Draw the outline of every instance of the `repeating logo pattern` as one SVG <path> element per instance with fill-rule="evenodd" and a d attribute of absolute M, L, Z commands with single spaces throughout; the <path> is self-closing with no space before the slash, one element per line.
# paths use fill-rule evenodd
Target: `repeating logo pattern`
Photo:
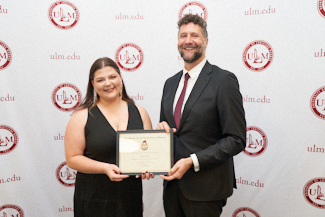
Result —
<path fill-rule="evenodd" d="M 325 86 L 323 86 L 315 91 L 312 95 L 311 99 L 310 100 L 310 106 L 313 113 L 318 117 L 325 120 Z"/>
<path fill-rule="evenodd" d="M 261 155 L 266 149 L 268 142 L 267 137 L 264 131 L 261 129 L 255 126 L 249 126 L 251 127 L 247 127 L 247 132 L 246 147 L 243 153 L 249 156 L 255 157 Z"/>
<path fill-rule="evenodd" d="M 242 58 L 244 63 L 247 68 L 253 71 L 260 71 L 264 70 L 268 67 L 269 67 L 273 59 L 274 54 L 273 50 L 271 46 L 268 42 L 259 40 L 257 40 L 248 44 L 245 48 L 243 52 Z"/>
<path fill-rule="evenodd" d="M 182 6 L 182 7 L 179 12 L 179 19 L 183 18 L 186 14 L 195 14 L 200 16 L 205 20 L 207 20 L 207 17 L 208 15 L 206 7 L 201 3 L 194 1 L 192 2 L 190 2 Z"/>
<path fill-rule="evenodd" d="M 56 172 L 56 176 L 58 181 L 63 185 L 68 187 L 72 187 L 75 186 L 75 182 L 76 176 L 77 171 L 72 169 L 68 167 L 66 162 L 63 162 L 57 167 Z"/>
<path fill-rule="evenodd" d="M 16 131 L 12 128 L 8 126 L 4 125 L 0 125 L 0 154 L 6 154 L 14 150 L 18 144 L 18 135 Z"/>
<path fill-rule="evenodd" d="M 12 53 L 8 45 L 7 46 L 4 42 L 0 41 L 0 70 L 2 70 L 8 67 L 10 64 L 12 60 Z"/>
<path fill-rule="evenodd" d="M 58 28 L 67 30 L 72 28 L 78 23 L 79 19 L 79 12 L 76 6 L 73 4 L 67 1 L 57 1 L 51 5 L 48 12 L 49 18 L 52 23 L 53 24 Z"/>
<path fill-rule="evenodd" d="M 236 209 L 232 215 L 232 217 L 261 217 L 256 211 L 248 207 L 241 207 L 237 209 Z"/>
<path fill-rule="evenodd" d="M 315 207 L 323 209 L 325 209 L 325 198 L 324 194 L 325 190 L 325 178 L 315 178 L 313 179 L 308 181 L 305 185 L 303 191 L 304 197 L 308 203 Z"/>
<path fill-rule="evenodd" d="M 0 207 L 0 213 L 3 215 L 0 217 L 24 217 L 24 213 L 22 208 L 16 205 L 11 204 L 7 204 Z"/>
<path fill-rule="evenodd" d="M 137 45 L 133 43 L 125 43 L 118 48 L 115 55 L 116 61 L 120 68 L 127 71 L 132 71 L 136 70 L 140 67 L 143 62 L 143 60 L 144 56 L 141 48 Z"/>
<path fill-rule="evenodd" d="M 56 87 L 55 88 L 52 93 L 52 101 L 57 108 L 62 111 L 68 112 L 74 110 L 80 103 L 82 99 L 82 96 L 80 91 L 75 85 L 68 83 L 65 83 L 61 84 Z"/>

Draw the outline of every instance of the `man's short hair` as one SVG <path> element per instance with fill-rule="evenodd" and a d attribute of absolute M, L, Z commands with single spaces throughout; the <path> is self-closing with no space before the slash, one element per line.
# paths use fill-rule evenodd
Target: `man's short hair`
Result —
<path fill-rule="evenodd" d="M 202 28 L 202 32 L 205 39 L 206 38 L 208 37 L 207 28 L 207 24 L 205 20 L 201 17 L 197 15 L 190 14 L 186 14 L 183 18 L 178 21 L 178 28 L 180 29 L 182 25 L 190 23 L 193 23 L 198 25 Z"/>

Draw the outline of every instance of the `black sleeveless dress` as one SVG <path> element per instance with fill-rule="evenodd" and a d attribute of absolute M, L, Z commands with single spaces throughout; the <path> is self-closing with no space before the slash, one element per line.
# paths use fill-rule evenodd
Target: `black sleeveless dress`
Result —
<path fill-rule="evenodd" d="M 85 174 L 77 171 L 75 186 L 74 203 L 74 217 L 135 217 L 142 216 L 142 182 L 141 178 L 136 179 L 135 176 L 131 176 L 120 182 L 116 182 L 110 181 L 109 177 L 105 174 Z M 86 148 L 84 152 L 85 156 L 95 160 L 112 164 L 116 164 L 116 132 L 111 126 L 96 105 L 88 114 L 88 119 L 85 128 L 86 144 Z M 136 106 L 132 103 L 128 103 L 129 120 L 128 121 L 127 130 L 143 129 L 142 119 Z"/>

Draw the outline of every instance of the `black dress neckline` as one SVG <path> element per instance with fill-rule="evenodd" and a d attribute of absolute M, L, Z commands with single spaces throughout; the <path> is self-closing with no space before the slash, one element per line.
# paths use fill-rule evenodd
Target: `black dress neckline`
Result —
<path fill-rule="evenodd" d="M 106 118 L 97 105 L 94 107 L 98 109 L 96 110 L 98 110 L 100 115 L 104 118 L 111 129 L 115 132 L 117 132 L 112 126 L 108 120 Z M 129 116 L 130 112 L 129 108 L 130 106 L 128 102 L 127 101 L 128 113 L 128 119 L 126 131 L 127 129 L 128 131 L 130 119 L 130 114 Z M 122 130 L 117 130 L 120 131 Z"/>

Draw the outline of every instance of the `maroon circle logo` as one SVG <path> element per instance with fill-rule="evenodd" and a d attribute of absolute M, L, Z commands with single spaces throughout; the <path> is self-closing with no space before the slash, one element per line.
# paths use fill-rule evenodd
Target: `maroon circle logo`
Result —
<path fill-rule="evenodd" d="M 67 1 L 57 1 L 51 5 L 48 12 L 49 18 L 52 23 L 57 27 L 61 29 L 65 29 L 65 30 L 73 28 L 77 23 L 79 20 L 79 12 L 76 6 L 71 3 Z"/>
<path fill-rule="evenodd" d="M 141 65 L 143 61 L 143 53 L 140 47 L 137 45 L 133 43 L 125 43 L 118 48 L 115 55 L 116 61 L 120 68 L 127 71 L 133 71 L 139 68 Z"/>
<path fill-rule="evenodd" d="M 268 42 L 259 40 L 251 42 L 247 45 L 243 52 L 243 61 L 244 63 L 247 68 L 253 71 L 260 71 L 264 70 L 268 67 L 269 67 L 273 59 L 274 52 L 271 46 Z"/>
<path fill-rule="evenodd" d="M 254 210 L 248 207 L 241 207 L 237 209 L 233 212 L 232 217 L 260 217 L 260 215 Z"/>
<path fill-rule="evenodd" d="M 10 49 L 4 42 L 0 41 L 0 70 L 2 70 L 6 68 L 10 65 L 12 58 L 12 53 Z"/>
<path fill-rule="evenodd" d="M 261 155 L 266 149 L 268 141 L 267 138 L 266 134 L 259 128 L 255 126 L 249 126 L 251 127 L 247 127 L 247 132 L 246 137 L 247 135 L 246 143 L 246 147 L 244 151 L 243 150 L 244 154 L 245 154 L 249 156 L 254 157 Z"/>
<path fill-rule="evenodd" d="M 319 12 L 321 16 L 325 18 L 325 0 L 318 0 L 317 5 L 318 12 Z"/>
<path fill-rule="evenodd" d="M 68 167 L 66 162 L 64 162 L 60 164 L 56 170 L 56 176 L 58 181 L 63 185 L 68 187 L 72 187 L 75 186 L 75 182 L 76 176 L 77 171 L 72 169 Z"/>
<path fill-rule="evenodd" d="M 187 14 L 194 14 L 198 15 L 204 19 L 205 20 L 207 20 L 207 11 L 206 7 L 202 4 L 198 2 L 193 1 L 186 4 L 180 9 L 179 14 L 179 19 L 181 19 Z"/>
<path fill-rule="evenodd" d="M 318 117 L 325 120 L 325 86 L 323 86 L 315 91 L 312 96 L 310 102 L 310 106 L 313 113 Z"/>
<path fill-rule="evenodd" d="M 5 205 L 4 205 L 0 207 L 0 212 L 4 215 L 1 217 L 8 217 L 6 216 L 11 217 L 11 216 L 18 217 L 24 217 L 24 213 L 21 207 L 20 207 L 16 205 L 11 204 L 7 204 Z"/>
<path fill-rule="evenodd" d="M 18 143 L 18 135 L 16 131 L 12 128 L 8 126 L 4 125 L 0 125 L 0 154 L 6 154 L 12 151 L 15 149 Z"/>
<path fill-rule="evenodd" d="M 62 111 L 66 111 L 66 112 L 74 110 L 80 103 L 82 98 L 80 90 L 74 85 L 69 83 L 64 83 L 59 85 L 53 90 L 52 95 L 52 101 L 56 107 Z"/>
<path fill-rule="evenodd" d="M 315 207 L 323 209 L 325 209 L 325 198 L 324 194 L 325 190 L 325 178 L 314 178 L 306 183 L 303 190 L 304 197 L 308 203 Z"/>

